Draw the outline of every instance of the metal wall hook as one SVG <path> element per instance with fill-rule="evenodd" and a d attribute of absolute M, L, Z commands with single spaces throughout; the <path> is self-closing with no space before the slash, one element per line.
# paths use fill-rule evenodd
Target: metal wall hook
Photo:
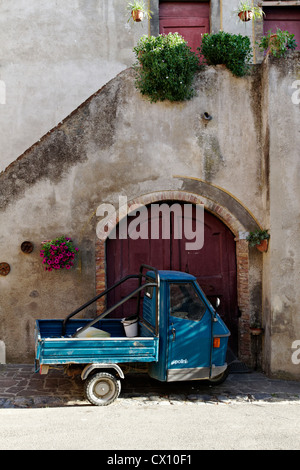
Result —
<path fill-rule="evenodd" d="M 207 121 L 208 121 L 212 120 L 212 116 L 207 112 L 204 112 L 201 116 L 201 118 Z"/>

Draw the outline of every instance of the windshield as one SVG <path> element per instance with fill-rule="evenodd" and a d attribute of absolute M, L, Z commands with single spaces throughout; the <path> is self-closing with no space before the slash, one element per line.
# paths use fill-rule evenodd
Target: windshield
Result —
<path fill-rule="evenodd" d="M 194 283 L 171 283 L 170 286 L 170 315 L 174 317 L 179 318 L 185 319 L 193 321 L 200 321 L 204 315 L 207 308 L 205 304 L 200 297 L 193 284 Z"/>

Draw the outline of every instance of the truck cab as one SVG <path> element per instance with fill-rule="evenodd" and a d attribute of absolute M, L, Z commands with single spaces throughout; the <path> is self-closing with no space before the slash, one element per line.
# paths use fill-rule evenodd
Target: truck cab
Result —
<path fill-rule="evenodd" d="M 212 381 L 223 380 L 227 370 L 226 358 L 228 339 L 230 332 L 218 314 L 207 299 L 197 282 L 195 277 L 187 273 L 172 271 L 158 271 L 159 285 L 158 313 L 159 333 L 159 357 L 158 362 L 149 364 L 149 375 L 158 380 L 170 382 L 174 381 L 207 379 Z M 143 321 L 155 326 L 157 305 L 156 292 L 157 287 L 150 287 L 145 289 L 143 304 Z M 148 271 L 147 276 L 148 280 L 153 280 L 155 275 L 154 271 Z"/>

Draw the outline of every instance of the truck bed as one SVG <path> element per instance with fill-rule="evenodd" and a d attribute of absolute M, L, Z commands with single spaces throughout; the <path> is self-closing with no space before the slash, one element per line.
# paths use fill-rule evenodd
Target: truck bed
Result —
<path fill-rule="evenodd" d="M 156 362 L 158 359 L 158 339 L 151 330 L 142 323 L 139 324 L 139 336 L 132 338 L 126 337 L 123 326 L 120 319 L 104 319 L 97 322 L 92 326 L 108 332 L 112 335 L 107 338 L 71 338 L 77 329 L 83 327 L 89 323 L 92 319 L 84 319 L 82 320 L 69 320 L 67 324 L 66 334 L 62 336 L 62 326 L 63 320 L 37 320 L 35 327 L 35 360 L 41 365 L 67 364 L 112 363 L 147 362 Z"/>

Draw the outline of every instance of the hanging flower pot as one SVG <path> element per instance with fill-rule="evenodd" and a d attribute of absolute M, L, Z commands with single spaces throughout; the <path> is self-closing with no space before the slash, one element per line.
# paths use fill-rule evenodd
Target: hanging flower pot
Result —
<path fill-rule="evenodd" d="M 262 334 L 263 330 L 261 327 L 257 327 L 253 326 L 254 327 L 250 327 L 250 333 L 255 336 L 257 336 L 261 334 Z"/>
<path fill-rule="evenodd" d="M 238 14 L 239 19 L 243 22 L 247 22 L 253 19 L 254 20 L 258 19 L 263 17 L 264 13 L 261 7 L 252 5 L 249 0 L 245 1 L 241 1 L 238 7 L 234 12 Z"/>
<path fill-rule="evenodd" d="M 143 20 L 144 16 L 144 12 L 141 10 L 132 10 L 131 14 L 132 14 L 133 21 L 137 22 L 141 22 Z"/>
<path fill-rule="evenodd" d="M 64 268 L 69 269 L 74 265 L 73 261 L 78 250 L 74 245 L 71 239 L 67 237 L 62 236 L 55 239 L 42 242 L 42 249 L 40 252 L 40 256 L 43 260 L 42 259 L 46 271 L 59 270 Z"/>
<path fill-rule="evenodd" d="M 152 13 L 146 6 L 144 0 L 132 0 L 134 1 L 130 1 L 127 5 L 127 9 L 130 14 L 128 21 L 133 20 L 134 23 L 141 22 L 146 18 L 152 19 L 151 18 L 151 13 Z"/>

